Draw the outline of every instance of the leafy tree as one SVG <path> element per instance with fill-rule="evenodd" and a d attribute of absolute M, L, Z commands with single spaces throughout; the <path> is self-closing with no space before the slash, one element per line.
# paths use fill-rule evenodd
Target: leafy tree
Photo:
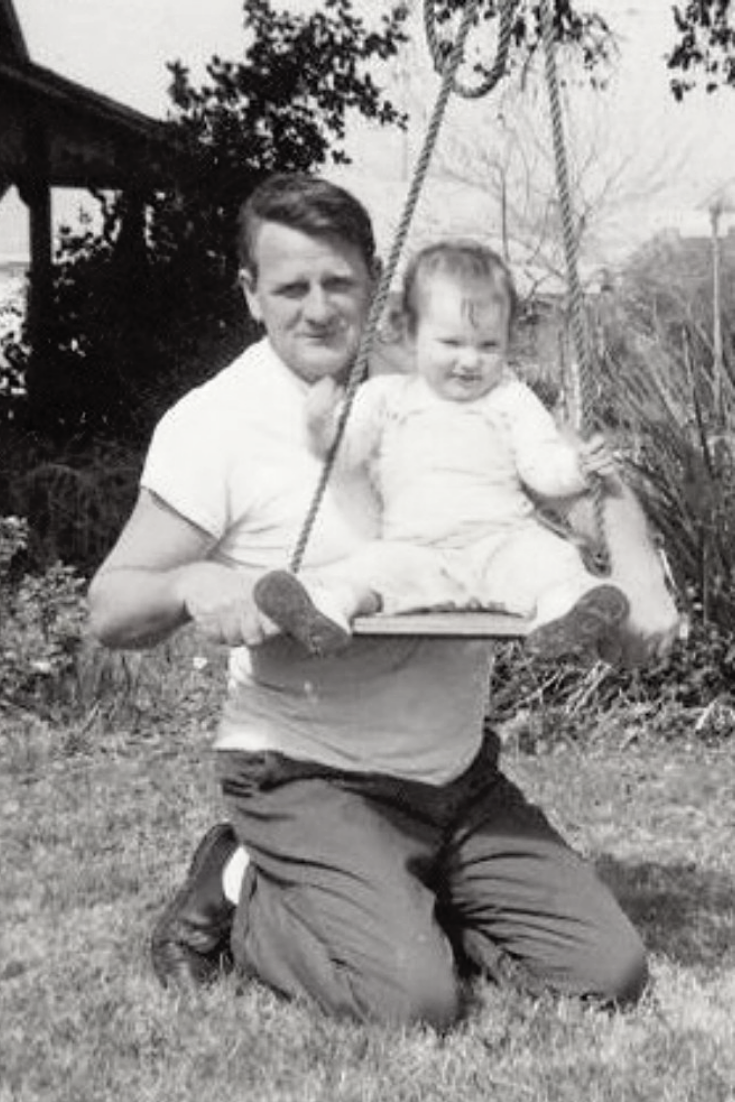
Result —
<path fill-rule="evenodd" d="M 610 60 L 614 51 L 614 42 L 608 23 L 599 13 L 578 10 L 573 0 L 551 0 L 551 14 L 556 40 L 574 49 L 575 53 L 589 72 L 595 73 L 601 64 Z M 542 37 L 542 5 L 536 0 L 520 0 L 514 15 L 511 40 L 517 49 L 510 58 L 511 65 L 524 64 L 540 49 Z M 446 23 L 456 11 L 464 6 L 464 0 L 434 0 L 435 21 L 439 27 Z M 507 0 L 487 0 L 481 7 L 481 15 L 486 20 L 495 18 Z M 488 73 L 487 68 L 478 63 L 479 73 Z"/>
<path fill-rule="evenodd" d="M 102 203 L 103 230 L 97 235 L 87 226 L 62 232 L 55 268 L 53 315 L 48 321 L 37 369 L 28 373 L 30 411 L 34 427 L 68 437 L 72 434 L 146 435 L 153 421 L 176 395 L 224 363 L 252 336 L 236 281 L 235 218 L 240 203 L 261 176 L 272 171 L 309 170 L 347 159 L 343 146 L 348 117 L 355 112 L 385 125 L 402 125 L 401 115 L 375 83 L 375 70 L 395 53 L 403 39 L 404 8 L 392 7 L 373 30 L 354 13 L 352 0 L 326 0 L 319 11 L 304 16 L 275 10 L 268 0 L 243 0 L 245 46 L 241 62 L 211 59 L 203 87 L 196 88 L 181 63 L 170 64 L 172 111 L 169 127 L 180 148 L 182 168 L 175 188 L 142 197 L 127 193 Z"/>

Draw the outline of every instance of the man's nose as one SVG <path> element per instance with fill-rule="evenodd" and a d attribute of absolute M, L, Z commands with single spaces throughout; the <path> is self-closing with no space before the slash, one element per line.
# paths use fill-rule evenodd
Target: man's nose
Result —
<path fill-rule="evenodd" d="M 308 320 L 318 322 L 329 319 L 333 313 L 333 306 L 329 296 L 325 289 L 318 285 L 311 288 L 303 303 L 304 313 Z"/>

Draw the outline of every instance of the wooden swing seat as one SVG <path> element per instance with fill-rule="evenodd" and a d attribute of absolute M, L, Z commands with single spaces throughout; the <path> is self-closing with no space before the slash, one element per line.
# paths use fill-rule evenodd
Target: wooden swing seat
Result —
<path fill-rule="evenodd" d="M 425 611 L 392 615 L 379 614 L 357 618 L 352 625 L 353 634 L 363 636 L 480 637 L 495 638 L 522 638 L 529 632 L 529 621 L 521 617 L 498 611 L 478 610 L 463 610 L 459 611 Z"/>

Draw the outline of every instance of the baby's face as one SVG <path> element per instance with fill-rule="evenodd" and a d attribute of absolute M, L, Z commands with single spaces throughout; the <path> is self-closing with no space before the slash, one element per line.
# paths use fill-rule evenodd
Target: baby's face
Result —
<path fill-rule="evenodd" d="M 490 290 L 477 285 L 467 286 L 443 275 L 434 275 L 422 290 L 414 337 L 417 370 L 436 394 L 447 400 L 462 402 L 475 400 L 486 394 L 500 381 L 505 367 L 508 338 L 508 323 L 509 307 Z"/>

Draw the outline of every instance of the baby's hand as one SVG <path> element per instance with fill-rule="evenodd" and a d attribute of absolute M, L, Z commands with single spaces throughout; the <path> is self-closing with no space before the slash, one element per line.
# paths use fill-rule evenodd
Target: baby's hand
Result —
<path fill-rule="evenodd" d="M 579 462 L 583 475 L 587 478 L 595 476 L 608 480 L 619 478 L 616 462 L 613 453 L 604 435 L 597 433 L 585 441 L 581 441 L 578 445 Z"/>
<path fill-rule="evenodd" d="M 319 454 L 325 454 L 332 442 L 336 425 L 337 411 L 344 392 L 331 377 L 325 377 L 313 384 L 307 398 L 306 409 L 307 425 L 311 444 Z"/>

